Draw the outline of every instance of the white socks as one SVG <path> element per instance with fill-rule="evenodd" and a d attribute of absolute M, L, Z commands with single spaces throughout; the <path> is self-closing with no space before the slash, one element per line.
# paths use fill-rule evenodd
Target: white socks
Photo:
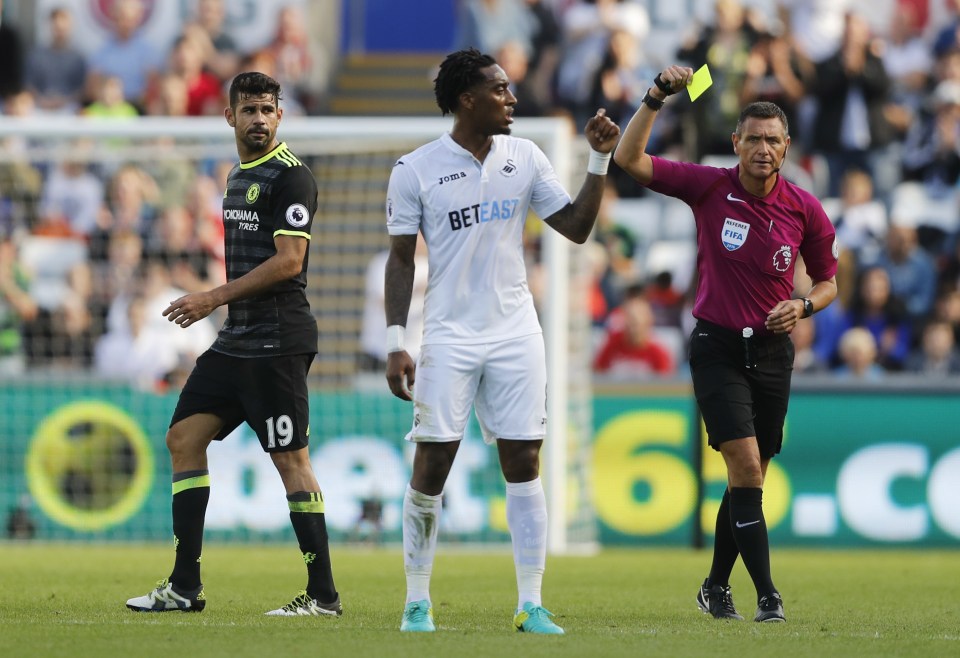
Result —
<path fill-rule="evenodd" d="M 547 507 L 542 483 L 539 477 L 531 481 L 523 483 L 506 483 L 506 515 L 512 541 L 518 588 L 518 610 L 527 602 L 539 607 L 542 603 L 541 589 L 546 557 L 547 517 Z"/>
<path fill-rule="evenodd" d="M 523 483 L 506 483 L 506 511 L 508 527 L 511 534 L 518 589 L 518 609 L 528 602 L 536 606 L 542 605 L 541 590 L 546 558 L 547 508 L 541 480 L 537 479 Z M 407 588 L 406 603 L 425 599 L 430 601 L 429 586 L 436 549 L 441 510 L 441 495 L 431 496 L 415 491 L 408 484 L 403 503 L 403 551 Z"/>
<path fill-rule="evenodd" d="M 403 502 L 403 548 L 407 590 L 406 603 L 430 599 L 429 588 L 433 563 L 436 550 L 441 508 L 442 495 L 432 496 L 413 490 L 408 484 Z"/>

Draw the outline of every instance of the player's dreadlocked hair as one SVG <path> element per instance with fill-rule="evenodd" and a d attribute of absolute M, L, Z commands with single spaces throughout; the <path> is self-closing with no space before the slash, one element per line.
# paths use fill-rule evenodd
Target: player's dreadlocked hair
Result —
<path fill-rule="evenodd" d="M 747 118 L 757 118 L 762 119 L 777 118 L 782 122 L 785 134 L 789 135 L 789 127 L 787 118 L 784 112 L 779 106 L 774 103 L 765 101 L 759 101 L 748 104 L 741 112 L 735 131 L 737 135 L 741 135 L 743 124 Z"/>
<path fill-rule="evenodd" d="M 237 75 L 231 83 L 229 91 L 229 103 L 231 108 L 235 108 L 242 98 L 267 94 L 272 95 L 277 105 L 282 98 L 282 94 L 280 84 L 268 75 L 258 72 L 244 72 Z"/>
<path fill-rule="evenodd" d="M 438 74 L 434 81 L 434 89 L 437 104 L 444 116 L 457 110 L 460 95 L 474 85 L 484 80 L 480 70 L 496 63 L 493 57 L 482 53 L 474 48 L 470 48 L 449 54 L 440 66 Z"/>

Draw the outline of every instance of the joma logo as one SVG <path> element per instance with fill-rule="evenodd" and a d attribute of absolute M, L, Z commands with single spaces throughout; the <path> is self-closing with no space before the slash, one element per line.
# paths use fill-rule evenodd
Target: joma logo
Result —
<path fill-rule="evenodd" d="M 438 183 L 441 185 L 445 183 L 461 179 L 467 176 L 466 172 L 460 172 L 442 176 L 438 178 Z"/>

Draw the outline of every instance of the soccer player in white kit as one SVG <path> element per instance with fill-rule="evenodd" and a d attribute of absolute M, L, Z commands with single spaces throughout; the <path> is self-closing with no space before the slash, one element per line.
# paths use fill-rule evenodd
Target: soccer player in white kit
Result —
<path fill-rule="evenodd" d="M 435 80 L 435 96 L 442 113 L 455 115 L 452 131 L 398 159 L 390 178 L 386 208 L 391 245 L 386 270 L 385 310 L 388 329 L 387 381 L 394 396 L 414 402 L 414 421 L 407 439 L 416 443 L 412 477 L 403 502 L 403 542 L 407 592 L 401 631 L 435 631 L 428 587 L 436 548 L 443 488 L 474 406 L 486 443 L 496 442 L 506 486 L 507 523 L 511 534 L 519 595 L 513 626 L 521 632 L 563 634 L 541 602 L 541 586 L 546 554 L 547 509 L 539 472 L 539 453 L 546 430 L 546 372 L 543 336 L 527 281 L 523 255 L 522 234 L 529 206 L 552 228 L 579 245 L 587 240 L 595 223 L 610 155 L 618 140 L 619 128 L 600 109 L 583 130 L 592 150 L 585 181 L 573 203 L 543 152 L 531 141 L 509 136 L 515 99 L 505 72 L 491 57 L 471 48 L 447 55 Z M 410 304 L 417 233 L 421 232 L 428 246 L 429 277 L 425 300 L 423 340 L 417 366 L 403 347 L 403 331 Z"/>

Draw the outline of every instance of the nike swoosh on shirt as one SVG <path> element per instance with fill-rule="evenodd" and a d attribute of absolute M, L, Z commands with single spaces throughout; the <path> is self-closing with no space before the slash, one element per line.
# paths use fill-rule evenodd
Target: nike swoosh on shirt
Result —
<path fill-rule="evenodd" d="M 759 520 L 753 520 L 755 521 L 745 522 L 747 523 L 742 523 L 738 521 L 736 523 L 736 527 L 739 528 L 743 528 L 752 525 L 757 524 L 761 521 Z"/>
<path fill-rule="evenodd" d="M 732 201 L 740 202 L 742 203 L 746 203 L 746 201 L 742 199 L 733 196 L 732 193 L 728 193 L 727 198 L 727 200 Z"/>

